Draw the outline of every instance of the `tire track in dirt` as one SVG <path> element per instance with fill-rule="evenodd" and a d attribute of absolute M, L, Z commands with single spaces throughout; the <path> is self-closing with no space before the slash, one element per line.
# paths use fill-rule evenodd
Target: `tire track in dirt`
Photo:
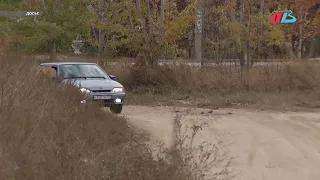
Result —
<path fill-rule="evenodd" d="M 214 110 L 211 114 L 209 109 L 202 109 L 192 108 L 190 112 L 185 117 L 188 122 L 192 120 L 196 122 L 207 122 L 208 126 L 203 128 L 201 135 L 195 139 L 198 141 L 209 140 L 215 144 L 218 139 L 224 142 L 223 150 L 227 151 L 230 156 L 234 157 L 232 167 L 237 174 L 235 179 L 240 180 L 282 180 L 286 179 L 295 180 L 320 180 L 320 113 L 298 112 L 274 112 L 251 110 L 244 110 L 224 109 Z M 173 142 L 173 115 L 175 110 L 171 107 L 124 106 L 124 115 L 128 117 L 129 123 L 150 133 L 153 140 L 162 140 L 167 147 Z M 181 111 L 186 110 L 186 108 L 177 108 Z"/>

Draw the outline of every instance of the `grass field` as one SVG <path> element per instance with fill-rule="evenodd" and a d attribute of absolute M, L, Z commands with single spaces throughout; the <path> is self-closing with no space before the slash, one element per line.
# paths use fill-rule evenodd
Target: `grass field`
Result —
<path fill-rule="evenodd" d="M 47 180 L 66 179 L 64 180 L 113 179 L 119 180 L 140 179 L 179 180 L 199 179 L 203 170 L 189 166 L 193 162 L 180 156 L 184 148 L 178 147 L 179 143 L 184 141 L 178 141 L 177 146 L 165 150 L 159 145 L 158 157 L 155 157 L 151 148 L 144 143 L 149 136 L 129 127 L 126 119 L 107 112 L 101 111 L 97 105 L 92 103 L 80 104 L 82 97 L 78 90 L 72 87 L 62 87 L 50 78 L 37 73 L 33 59 L 24 59 L 18 56 L 2 54 L 0 59 L 0 179 L 15 180 L 36 179 Z"/>
<path fill-rule="evenodd" d="M 138 67 L 126 64 L 103 66 L 106 71 L 111 74 L 116 75 L 118 79 L 126 88 L 129 94 L 128 102 L 131 104 L 165 104 L 170 105 L 177 104 L 190 106 L 207 107 L 241 107 L 246 106 L 253 107 L 276 108 L 282 107 L 289 108 L 316 108 L 320 107 L 320 63 L 314 61 L 304 62 L 300 62 L 293 63 L 284 63 L 280 65 L 273 65 L 262 67 L 253 67 L 248 70 L 242 71 L 238 68 L 223 67 L 217 68 L 208 67 L 204 69 L 182 65 L 157 67 L 156 68 Z"/>

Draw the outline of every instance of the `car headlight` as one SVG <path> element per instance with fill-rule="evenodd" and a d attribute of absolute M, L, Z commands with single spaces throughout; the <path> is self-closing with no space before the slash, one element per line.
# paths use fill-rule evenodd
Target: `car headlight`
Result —
<path fill-rule="evenodd" d="M 114 92 L 124 92 L 124 88 L 115 88 L 111 91 Z"/>
<path fill-rule="evenodd" d="M 80 92 L 85 93 L 90 93 L 91 91 L 90 90 L 85 88 L 82 88 L 81 87 Z"/>

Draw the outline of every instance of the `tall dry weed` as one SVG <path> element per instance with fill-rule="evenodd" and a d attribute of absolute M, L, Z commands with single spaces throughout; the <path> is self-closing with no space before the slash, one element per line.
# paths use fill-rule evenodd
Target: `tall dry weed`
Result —
<path fill-rule="evenodd" d="M 174 137 L 175 141 L 173 147 L 170 152 L 173 158 L 172 161 L 176 166 L 181 171 L 193 180 L 205 180 L 210 179 L 229 180 L 234 179 L 233 169 L 231 167 L 232 159 L 234 158 L 228 156 L 221 148 L 223 142 L 216 137 L 215 142 L 210 142 L 208 138 L 212 141 L 214 137 L 209 137 L 204 138 L 201 134 L 205 128 L 208 128 L 208 122 L 198 122 L 200 121 L 193 122 L 189 119 L 186 119 L 186 116 L 190 115 L 190 109 L 180 112 L 174 114 L 174 131 L 175 129 Z"/>
<path fill-rule="evenodd" d="M 192 169 L 181 161 L 177 164 L 166 160 L 181 156 L 179 154 L 173 154 L 169 151 L 163 152 L 162 158 L 155 160 L 150 149 L 134 138 L 135 134 L 127 128 L 126 120 L 115 115 L 101 111 L 95 104 L 80 104 L 82 97 L 76 88 L 68 87 L 63 87 L 59 83 L 48 77 L 38 73 L 37 65 L 32 60 L 16 56 L 2 55 L 0 61 L 0 179 L 9 180 L 24 180 L 29 179 L 54 180 L 58 179 L 73 180 L 86 180 L 90 179 L 97 180 L 107 179 L 122 180 L 134 179 L 185 180 L 197 179 L 195 175 L 191 173 Z"/>
<path fill-rule="evenodd" d="M 129 132 L 125 129 L 126 125 L 125 121 L 114 116 L 100 111 L 95 105 L 84 106 L 80 104 L 81 96 L 76 89 L 70 88 L 63 88 L 56 83 L 51 79 L 37 73 L 37 68 L 30 60 L 12 56 L 8 57 L 1 56 L 0 67 L 0 147 L 1 151 L 0 160 L 0 179 L 86 179 L 97 176 L 88 166 L 85 160 L 94 161 L 100 156 L 107 153 L 106 149 L 112 153 L 119 152 L 114 147 L 121 146 L 129 141 Z"/>
<path fill-rule="evenodd" d="M 165 94 L 171 91 L 185 92 L 189 93 L 196 92 L 215 93 L 220 92 L 224 93 L 245 92 L 278 92 L 301 91 L 309 91 L 318 90 L 320 87 L 320 64 L 316 62 L 296 62 L 292 63 L 285 63 L 274 65 L 269 65 L 261 67 L 253 67 L 246 71 L 242 71 L 238 68 L 234 67 L 209 67 L 202 69 L 182 64 L 178 65 L 170 65 L 158 66 L 154 68 L 142 67 L 137 67 L 129 65 L 116 65 L 106 66 L 107 71 L 117 75 L 122 84 L 124 84 L 127 89 L 133 92 L 144 92 L 148 91 Z"/>

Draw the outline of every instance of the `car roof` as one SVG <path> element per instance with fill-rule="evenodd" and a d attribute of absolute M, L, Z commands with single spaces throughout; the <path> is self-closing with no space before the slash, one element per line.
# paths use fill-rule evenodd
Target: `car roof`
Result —
<path fill-rule="evenodd" d="M 62 65 L 70 65 L 85 64 L 92 65 L 96 65 L 96 63 L 82 62 L 50 62 L 46 63 L 42 63 L 39 65 L 44 66 L 48 66 L 57 65 L 55 66 Z"/>

